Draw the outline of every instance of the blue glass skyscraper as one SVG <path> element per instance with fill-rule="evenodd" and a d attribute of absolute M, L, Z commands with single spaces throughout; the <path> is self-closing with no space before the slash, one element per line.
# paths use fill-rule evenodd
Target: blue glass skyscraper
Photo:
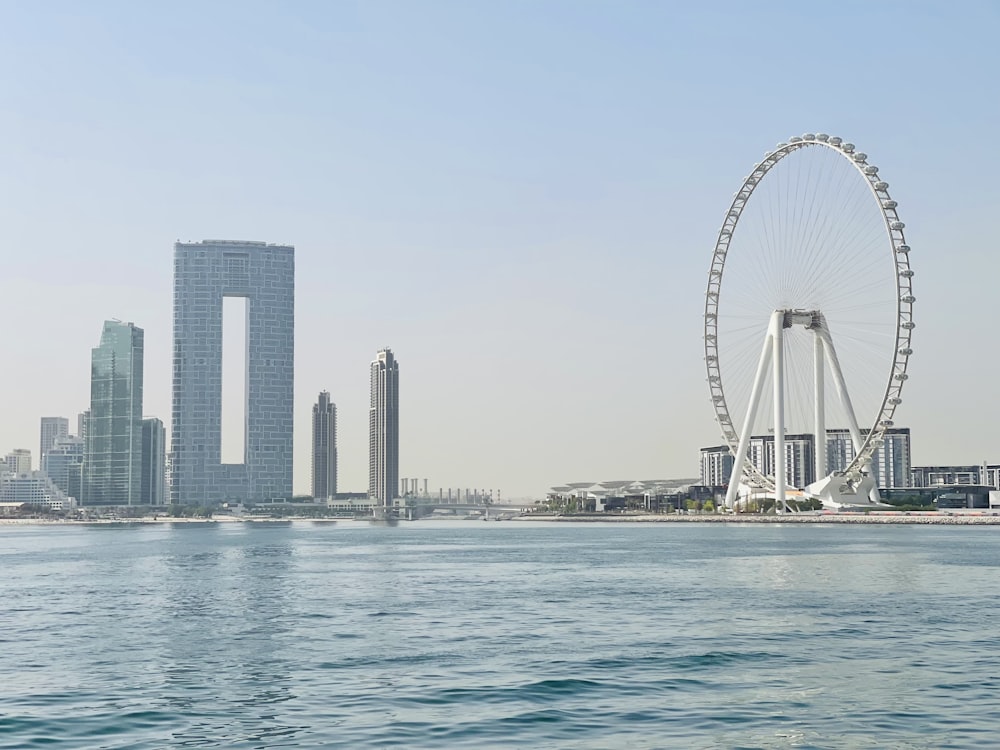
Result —
<path fill-rule="evenodd" d="M 92 350 L 91 404 L 85 445 L 83 503 L 87 505 L 131 505 L 140 503 L 144 337 L 143 330 L 132 323 L 105 321 L 99 346 Z"/>

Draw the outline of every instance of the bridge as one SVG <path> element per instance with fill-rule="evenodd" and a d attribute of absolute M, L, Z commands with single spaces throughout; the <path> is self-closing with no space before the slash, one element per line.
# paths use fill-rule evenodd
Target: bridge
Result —
<path fill-rule="evenodd" d="M 400 518 L 416 518 L 427 517 L 435 511 L 451 511 L 468 514 L 475 513 L 492 516 L 503 514 L 519 514 L 531 507 L 524 503 L 449 502 L 446 500 L 427 497 L 406 497 L 394 499 L 393 506 Z M 372 498 L 327 501 L 327 506 L 330 510 L 353 515 L 365 515 L 372 514 L 376 508 L 383 507 L 381 502 Z"/>

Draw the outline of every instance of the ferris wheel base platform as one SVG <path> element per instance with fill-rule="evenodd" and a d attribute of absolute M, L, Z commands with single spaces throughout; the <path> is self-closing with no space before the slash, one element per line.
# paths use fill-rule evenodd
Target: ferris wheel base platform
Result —
<path fill-rule="evenodd" d="M 805 495 L 819 499 L 823 504 L 823 508 L 827 510 L 864 510 L 891 509 L 891 506 L 881 502 L 874 479 L 868 475 L 853 483 L 849 482 L 847 477 L 842 475 L 830 475 L 805 487 Z"/>

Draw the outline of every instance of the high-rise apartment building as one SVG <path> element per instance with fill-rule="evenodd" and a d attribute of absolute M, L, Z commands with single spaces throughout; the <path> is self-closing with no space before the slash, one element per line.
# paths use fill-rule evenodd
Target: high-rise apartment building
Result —
<path fill-rule="evenodd" d="M 69 419 L 61 417 L 42 417 L 40 421 L 40 439 L 39 462 L 40 468 L 43 472 L 47 471 L 46 458 L 48 453 L 52 448 L 56 439 L 68 436 Z"/>
<path fill-rule="evenodd" d="M 877 487 L 911 487 L 910 446 L 910 428 L 889 428 L 883 436 L 883 443 L 873 454 L 872 471 Z M 786 474 L 789 485 L 802 488 L 814 481 L 815 468 L 813 435 L 808 434 L 785 436 Z M 702 483 L 714 487 L 717 479 L 722 478 L 720 485 L 728 484 L 733 462 L 728 446 L 701 448 Z M 828 429 L 826 447 L 827 456 L 826 467 L 828 472 L 844 471 L 856 455 L 848 429 Z M 773 435 L 751 437 L 748 448 L 748 460 L 763 473 L 773 476 L 775 471 Z"/>
<path fill-rule="evenodd" d="M 131 505 L 140 503 L 144 336 L 143 330 L 132 323 L 105 321 L 99 346 L 92 350 L 91 401 L 87 429 L 84 464 L 83 505 Z"/>
<path fill-rule="evenodd" d="M 142 422 L 142 447 L 140 501 L 142 505 L 162 505 L 166 503 L 165 486 L 165 458 L 166 454 L 165 437 L 165 429 L 162 421 L 157 418 L 144 418 Z"/>
<path fill-rule="evenodd" d="M 803 488 L 814 481 L 814 437 L 810 434 L 785 435 L 784 455 L 786 479 L 789 486 Z M 701 449 L 702 483 L 707 486 L 719 486 L 728 485 L 734 463 L 733 455 L 727 445 Z M 775 452 L 775 443 L 773 434 L 772 435 L 752 436 L 749 442 L 747 457 L 756 468 L 765 475 L 774 476 L 776 471 Z"/>
<path fill-rule="evenodd" d="M 82 497 L 84 455 L 85 451 L 85 442 L 83 438 L 71 436 L 57 438 L 46 455 L 46 467 L 44 472 L 63 493 L 79 501 Z"/>
<path fill-rule="evenodd" d="M 731 477 L 734 460 L 731 449 L 727 445 L 701 448 L 701 485 L 711 487 L 718 487 L 728 485 Z"/>
<path fill-rule="evenodd" d="M 872 460 L 872 475 L 878 488 L 902 488 L 911 486 L 910 428 L 888 428 L 883 436 L 883 443 L 875 450 Z M 827 472 L 843 471 L 856 455 L 853 442 L 848 429 L 828 429 L 827 434 Z M 862 437 L 867 436 L 867 430 L 862 430 Z"/>
<path fill-rule="evenodd" d="M 171 471 L 170 497 L 172 503 L 209 505 L 227 501 L 253 501 L 292 496 L 294 313 L 294 247 L 260 242 L 209 240 L 197 243 L 176 243 L 174 249 L 174 306 Z M 231 300 L 244 310 L 245 365 L 237 380 L 245 391 L 242 420 L 224 434 L 242 436 L 242 460 L 223 462 L 222 448 L 223 346 L 223 300 Z"/>
<path fill-rule="evenodd" d="M 387 504 L 398 496 L 399 486 L 399 377 L 398 364 L 389 348 L 379 350 L 370 368 L 371 395 L 370 399 L 369 486 L 369 496 Z"/>
<path fill-rule="evenodd" d="M 336 405 L 330 401 L 330 394 L 323 390 L 319 395 L 317 403 L 313 407 L 312 436 L 312 497 L 317 498 L 326 498 L 337 493 L 337 456 L 336 433 L 337 428 Z"/>
<path fill-rule="evenodd" d="M 815 473 L 814 448 L 814 438 L 812 434 L 785 435 L 784 445 L 785 474 L 787 485 L 802 488 L 813 482 Z M 775 442 L 773 434 L 762 436 L 751 436 L 748 455 L 755 466 L 766 475 L 776 476 Z"/>
<path fill-rule="evenodd" d="M 29 473 L 32 471 L 32 461 L 30 449 L 15 449 L 6 455 L 5 460 L 6 472 L 17 475 Z"/>

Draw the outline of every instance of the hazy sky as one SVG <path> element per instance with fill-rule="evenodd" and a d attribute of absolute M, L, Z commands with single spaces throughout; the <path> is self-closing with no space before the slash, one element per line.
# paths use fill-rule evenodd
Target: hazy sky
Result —
<path fill-rule="evenodd" d="M 368 366 L 378 347 L 391 346 L 401 363 L 401 476 L 428 478 L 430 487 L 499 488 L 504 496 L 537 495 L 564 481 L 697 476 L 699 447 L 720 443 L 705 381 L 701 336 L 704 287 L 715 236 L 733 193 L 755 162 L 777 142 L 807 131 L 841 135 L 867 152 L 891 185 L 914 250 L 915 355 L 897 425 L 912 427 L 914 464 L 1000 462 L 994 301 L 998 268 L 993 217 L 1000 200 L 1000 152 L 997 147 L 1000 6 L 993 2 L 483 2 L 0 2 L 0 313 L 5 331 L 0 364 L 0 452 L 23 446 L 37 454 L 39 416 L 74 416 L 89 404 L 90 353 L 107 318 L 131 320 L 145 329 L 145 413 L 170 420 L 172 242 L 216 238 L 264 240 L 296 245 L 296 491 L 309 492 L 310 410 L 319 390 L 328 389 L 339 410 L 340 490 L 367 489 Z"/>

